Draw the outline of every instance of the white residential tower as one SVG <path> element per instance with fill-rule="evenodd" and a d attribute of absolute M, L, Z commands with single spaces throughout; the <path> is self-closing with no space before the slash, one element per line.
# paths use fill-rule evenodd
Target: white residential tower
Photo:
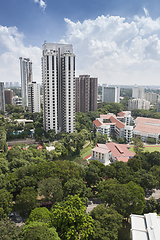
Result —
<path fill-rule="evenodd" d="M 67 132 L 72 133 L 75 129 L 75 56 L 73 52 L 73 48 L 71 44 L 44 43 L 42 49 L 43 47 L 42 58 L 42 72 L 43 94 L 43 118 L 44 130 L 47 131 L 51 129 L 54 129 L 56 133 L 61 132 Z"/>

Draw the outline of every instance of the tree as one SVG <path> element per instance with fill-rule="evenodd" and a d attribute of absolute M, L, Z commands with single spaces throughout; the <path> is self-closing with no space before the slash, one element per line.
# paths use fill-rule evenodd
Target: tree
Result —
<path fill-rule="evenodd" d="M 130 194 L 130 203 L 128 211 L 129 211 L 131 215 L 131 213 L 138 214 L 142 214 L 146 203 L 145 198 L 145 193 L 142 187 L 139 186 L 135 183 L 131 181 L 132 182 L 127 183 L 126 186 Z"/>
<path fill-rule="evenodd" d="M 133 144 L 134 144 L 134 148 L 133 149 L 136 154 L 138 154 L 142 152 L 144 148 L 143 142 L 138 135 L 137 137 L 136 135 L 136 138 L 132 138 Z"/>
<path fill-rule="evenodd" d="M 86 208 L 84 204 L 81 200 L 77 195 L 73 196 L 70 196 L 67 201 L 66 201 L 61 204 L 56 204 L 51 210 L 51 221 L 50 226 L 54 226 L 59 235 L 62 240 L 76 240 L 80 239 L 83 240 L 88 239 L 88 236 L 92 234 L 93 228 L 93 221 L 92 217 L 86 214 Z"/>
<path fill-rule="evenodd" d="M 132 171 L 136 171 L 135 172 L 141 169 L 142 167 L 142 163 L 140 159 L 135 157 L 131 158 L 130 158 L 127 163 L 128 166 L 132 169 L 134 170 Z"/>
<path fill-rule="evenodd" d="M 154 138 L 149 138 L 145 141 L 149 144 L 156 144 L 156 139 Z"/>
<path fill-rule="evenodd" d="M 99 174 L 99 170 L 97 166 L 90 164 L 88 164 L 90 165 L 85 168 L 85 181 L 87 182 L 87 186 L 91 187 L 92 186 L 96 185 L 100 180 Z"/>
<path fill-rule="evenodd" d="M 22 227 L 16 226 L 16 224 L 12 221 L 7 218 L 0 220 L 0 239 L 7 240 L 18 240 L 22 239 L 21 236 L 22 231 Z"/>
<path fill-rule="evenodd" d="M 3 188 L 1 189 L 0 190 L 0 202 L 1 214 L 7 214 L 11 212 L 13 204 L 12 201 L 13 195 L 5 189 Z"/>
<path fill-rule="evenodd" d="M 91 188 L 87 188 L 83 180 L 81 179 L 77 179 L 73 178 L 69 180 L 64 184 L 63 192 L 64 190 L 64 197 L 67 197 L 69 195 L 74 195 L 78 194 L 80 196 L 78 197 L 87 198 L 91 196 Z"/>
<path fill-rule="evenodd" d="M 46 223 L 50 221 L 51 216 L 50 212 L 47 208 L 43 207 L 39 208 L 41 207 L 37 208 L 36 208 L 32 210 L 30 214 L 28 220 L 27 218 L 26 224 L 29 224 L 31 222 L 44 222 Z"/>
<path fill-rule="evenodd" d="M 93 231 L 94 229 L 93 235 L 88 239 L 93 240 L 114 240 L 118 239 L 118 231 L 122 226 L 122 224 L 123 216 L 118 213 L 114 208 L 110 207 L 105 207 L 105 205 L 104 204 L 100 204 L 91 211 L 90 215 L 94 220 L 93 227 L 94 225 Z"/>
<path fill-rule="evenodd" d="M 24 216 L 29 215 L 32 209 L 33 209 L 38 206 L 37 195 L 38 195 L 36 191 L 35 191 L 33 187 L 24 187 L 19 195 L 16 196 L 16 206 L 17 210 L 19 210 L 21 215 Z"/>
<path fill-rule="evenodd" d="M 109 206 L 113 204 L 115 206 L 115 210 L 119 212 L 122 216 L 127 217 L 129 216 L 130 212 L 128 212 L 128 209 L 130 205 L 130 194 L 127 188 L 124 184 L 120 184 L 116 179 L 109 179 L 99 183 L 99 184 L 97 187 L 98 192 L 98 196 L 102 201 L 108 203 Z"/>
<path fill-rule="evenodd" d="M 122 144 L 126 142 L 125 141 L 124 138 L 120 137 L 117 139 L 118 143 Z"/>
<path fill-rule="evenodd" d="M 50 177 L 50 178 L 45 179 L 40 181 L 38 184 L 38 191 L 40 196 L 43 196 L 43 201 L 47 202 L 51 201 L 52 203 L 52 204 L 58 201 L 58 202 L 62 200 L 63 194 L 62 185 L 62 181 L 60 179 L 56 178 L 55 179 Z"/>
<path fill-rule="evenodd" d="M 25 240 L 56 240 L 60 240 L 59 236 L 54 227 L 50 228 L 48 228 L 46 224 L 43 222 L 32 222 L 25 226 L 24 226 L 23 230 L 22 239 Z"/>

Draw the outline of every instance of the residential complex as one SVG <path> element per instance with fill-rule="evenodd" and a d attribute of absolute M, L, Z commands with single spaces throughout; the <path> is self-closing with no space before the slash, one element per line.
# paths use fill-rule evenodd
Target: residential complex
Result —
<path fill-rule="evenodd" d="M 131 123 L 132 119 L 130 112 L 128 111 L 128 117 L 126 117 L 127 113 L 127 112 L 125 112 L 119 113 L 119 116 L 115 116 L 114 114 L 110 113 L 109 113 L 106 115 L 100 115 L 100 117 L 93 121 L 95 131 L 96 131 L 102 134 L 107 134 L 108 137 L 112 135 L 114 135 L 117 139 L 120 137 L 126 139 L 126 142 L 130 142 L 130 141 L 133 136 L 133 126 L 130 126 L 129 123 Z M 118 119 L 119 117 L 121 120 L 121 121 Z"/>
<path fill-rule="evenodd" d="M 138 109 L 144 109 L 149 110 L 150 108 L 150 102 L 144 99 L 136 98 L 138 99 L 129 99 L 128 102 L 128 108 L 129 110 Z"/>
<path fill-rule="evenodd" d="M 76 77 L 76 112 L 78 112 L 78 111 L 86 113 L 90 111 L 96 111 L 97 109 L 97 88 L 98 80 L 99 79 L 90 77 L 90 75 L 79 75 L 79 77 Z"/>
<path fill-rule="evenodd" d="M 144 97 L 144 88 L 142 87 L 138 87 L 137 85 L 133 85 L 135 86 L 132 86 L 132 98 L 138 99 L 137 98 L 143 99 Z"/>
<path fill-rule="evenodd" d="M 75 56 L 73 52 L 73 45 L 69 44 L 44 43 L 42 49 L 43 47 L 42 58 L 42 73 L 43 95 L 43 118 L 44 130 L 47 131 L 51 129 L 54 129 L 56 133 L 61 132 L 67 132 L 72 133 L 75 129 Z"/>
<path fill-rule="evenodd" d="M 14 96 L 13 96 L 12 100 L 12 104 L 15 105 L 22 106 L 22 97 Z"/>
<path fill-rule="evenodd" d="M 150 92 L 148 92 L 144 94 L 144 98 L 152 104 L 156 103 L 157 101 L 158 94 L 156 93 Z"/>
<path fill-rule="evenodd" d="M 134 157 L 135 155 L 135 153 L 133 153 L 128 149 L 128 145 L 122 144 L 118 144 L 111 142 L 112 143 L 101 144 L 97 143 L 96 147 L 91 151 L 91 159 L 96 160 L 97 160 L 105 165 L 109 165 L 112 162 L 119 161 L 128 162 L 129 159 Z"/>
<path fill-rule="evenodd" d="M 4 87 L 4 82 L 0 82 L 0 110 L 5 111 L 5 100 Z"/>
<path fill-rule="evenodd" d="M 20 64 L 21 80 L 21 88 L 22 102 L 22 106 L 24 109 L 27 105 L 28 108 L 28 85 L 30 81 L 31 83 L 32 79 L 32 63 L 29 58 L 24 58 L 20 57 L 19 60 L 20 58 Z"/>
<path fill-rule="evenodd" d="M 40 84 L 39 84 L 35 82 L 31 82 L 33 83 L 29 83 L 28 86 L 28 103 L 29 111 L 33 113 L 38 112 L 42 111 L 41 110 L 40 105 Z"/>
<path fill-rule="evenodd" d="M 108 87 L 108 85 L 106 84 L 102 84 L 102 102 L 112 102 L 119 103 L 120 99 L 120 87 Z"/>

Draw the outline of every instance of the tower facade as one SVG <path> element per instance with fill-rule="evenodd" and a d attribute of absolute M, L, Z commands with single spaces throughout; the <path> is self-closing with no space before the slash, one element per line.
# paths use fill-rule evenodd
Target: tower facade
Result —
<path fill-rule="evenodd" d="M 43 95 L 43 118 L 44 130 L 47 131 L 51 129 L 54 129 L 56 133 L 61 132 L 67 132 L 72 133 L 75 129 L 75 56 L 73 52 L 73 48 L 71 44 L 44 43 L 42 47 L 43 51 L 42 54 L 42 73 Z"/>
<path fill-rule="evenodd" d="M 5 111 L 5 100 L 4 87 L 4 82 L 0 82 L 0 110 Z"/>
<path fill-rule="evenodd" d="M 22 102 L 22 106 L 24 109 L 26 105 L 28 108 L 28 83 L 32 81 L 32 63 L 29 58 L 24 58 L 20 57 L 19 60 L 20 58 L 20 64 L 21 80 L 21 86 Z"/>
<path fill-rule="evenodd" d="M 119 85 L 118 87 L 108 87 L 108 85 L 106 84 L 102 84 L 102 102 L 112 102 L 119 103 L 120 95 L 120 89 Z"/>
<path fill-rule="evenodd" d="M 33 83 L 29 83 L 28 86 L 28 103 L 29 111 L 33 113 L 38 112 L 40 112 L 40 84 L 39 84 L 35 82 L 31 82 Z"/>
<path fill-rule="evenodd" d="M 78 112 L 78 111 L 86 113 L 90 111 L 96 111 L 97 109 L 97 85 L 98 79 L 96 78 L 91 78 L 90 75 L 79 75 L 79 77 L 76 77 L 76 112 Z"/>

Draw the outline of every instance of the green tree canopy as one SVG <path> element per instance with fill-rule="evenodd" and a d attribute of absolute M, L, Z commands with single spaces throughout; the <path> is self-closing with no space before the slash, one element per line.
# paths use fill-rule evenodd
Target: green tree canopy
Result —
<path fill-rule="evenodd" d="M 81 200 L 77 195 L 73 196 L 70 196 L 63 204 L 59 204 L 59 203 L 54 206 L 51 211 L 51 222 L 50 226 L 54 226 L 59 235 L 62 240 L 76 240 L 80 239 L 83 240 L 88 239 L 89 235 L 92 234 L 93 229 L 92 224 L 93 226 L 93 218 L 86 214 L 86 208 L 84 204 Z"/>
<path fill-rule="evenodd" d="M 118 231 L 122 226 L 122 224 L 123 216 L 118 213 L 114 208 L 110 207 L 105 207 L 105 205 L 104 204 L 100 204 L 91 211 L 90 215 L 94 220 L 94 230 L 93 235 L 88 239 L 95 240 L 114 240 L 118 239 Z"/>
<path fill-rule="evenodd" d="M 25 226 L 24 226 L 23 230 L 22 239 L 25 240 L 60 240 L 59 236 L 54 227 L 48 228 L 46 224 L 43 222 L 30 222 L 30 223 Z"/>
<path fill-rule="evenodd" d="M 62 200 L 63 194 L 62 185 L 62 181 L 60 179 L 56 178 L 55 179 L 50 177 L 50 178 L 45 179 L 38 182 L 38 191 L 40 196 L 43 196 L 42 200 L 46 202 L 47 202 L 51 201 L 53 205 L 57 200 L 58 202 Z"/>
<path fill-rule="evenodd" d="M 33 209 L 30 214 L 28 220 L 27 218 L 26 224 L 29 224 L 31 222 L 45 222 L 45 223 L 49 222 L 49 221 L 51 217 L 50 211 L 47 208 L 43 207 L 40 207 Z"/>

